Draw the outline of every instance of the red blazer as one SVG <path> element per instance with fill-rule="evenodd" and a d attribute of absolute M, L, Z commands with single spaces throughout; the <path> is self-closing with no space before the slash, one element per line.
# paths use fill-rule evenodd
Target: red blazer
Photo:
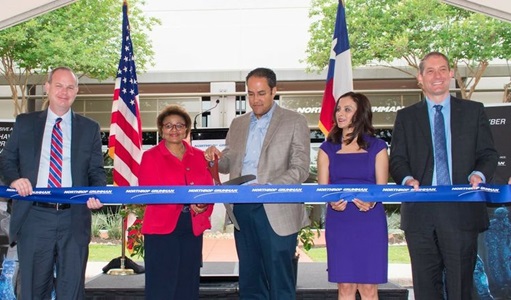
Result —
<path fill-rule="evenodd" d="M 186 150 L 182 162 L 171 154 L 165 145 L 164 139 L 159 144 L 144 152 L 141 163 L 139 173 L 139 186 L 148 186 L 213 185 L 213 180 L 207 168 L 207 164 L 202 151 L 184 142 Z M 183 204 L 147 204 L 142 227 L 142 234 L 168 234 L 174 231 L 179 217 L 182 210 Z M 198 236 L 211 227 L 210 217 L 214 206 L 209 204 L 207 209 L 204 213 L 196 214 L 191 210 L 192 218 L 192 226 L 194 235 Z"/>

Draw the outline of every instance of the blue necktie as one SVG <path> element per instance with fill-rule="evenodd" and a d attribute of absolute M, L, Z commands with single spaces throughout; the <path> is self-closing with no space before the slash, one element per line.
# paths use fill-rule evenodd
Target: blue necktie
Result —
<path fill-rule="evenodd" d="M 62 179 L 62 172 L 63 150 L 63 137 L 62 130 L 60 124 L 63 118 L 57 118 L 55 123 L 53 127 L 51 140 L 50 159 L 50 165 L 48 183 L 48 187 L 61 187 Z"/>
<path fill-rule="evenodd" d="M 434 105 L 435 110 L 436 110 L 434 118 L 434 139 L 435 157 L 436 173 L 437 185 L 450 185 L 451 183 L 449 172 L 447 151 L 445 130 L 444 123 L 444 119 L 442 111 L 443 106 L 439 105 Z"/>

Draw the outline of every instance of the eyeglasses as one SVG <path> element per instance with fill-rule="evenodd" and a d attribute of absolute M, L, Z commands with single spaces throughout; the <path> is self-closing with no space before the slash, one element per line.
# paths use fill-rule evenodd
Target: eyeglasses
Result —
<path fill-rule="evenodd" d="M 175 130 L 180 131 L 186 128 L 186 125 L 181 123 L 174 124 L 168 123 L 164 124 L 163 123 L 163 128 L 167 129 L 168 130 Z"/>

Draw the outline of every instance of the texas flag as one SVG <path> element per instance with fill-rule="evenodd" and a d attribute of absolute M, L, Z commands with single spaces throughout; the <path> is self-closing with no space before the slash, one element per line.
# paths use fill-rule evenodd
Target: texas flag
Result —
<path fill-rule="evenodd" d="M 346 21 L 345 7 L 343 1 L 339 1 L 333 38 L 325 90 L 323 97 L 319 121 L 319 128 L 326 136 L 333 126 L 333 116 L 336 102 L 340 96 L 345 93 L 353 90 L 353 79 L 350 49 Z"/>

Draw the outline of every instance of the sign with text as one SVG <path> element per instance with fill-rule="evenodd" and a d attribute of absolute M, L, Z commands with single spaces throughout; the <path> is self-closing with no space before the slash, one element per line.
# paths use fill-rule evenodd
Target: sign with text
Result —
<path fill-rule="evenodd" d="M 6 143 L 10 136 L 14 124 L 14 120 L 0 120 L 0 154 L 3 149 L 4 148 Z"/>

